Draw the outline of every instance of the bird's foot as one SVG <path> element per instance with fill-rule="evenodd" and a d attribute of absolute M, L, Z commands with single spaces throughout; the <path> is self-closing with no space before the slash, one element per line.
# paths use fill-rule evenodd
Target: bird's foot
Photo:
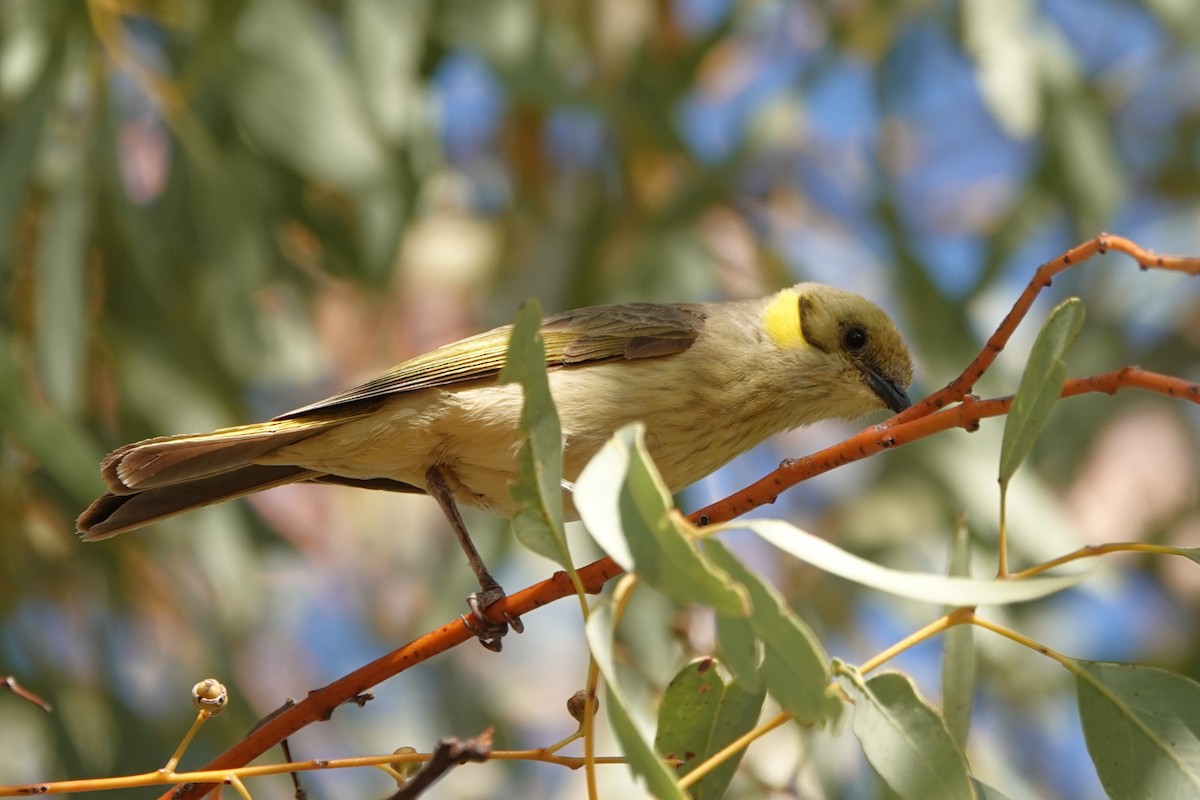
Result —
<path fill-rule="evenodd" d="M 496 622 L 486 616 L 485 612 L 490 606 L 506 596 L 502 588 L 497 584 L 467 596 L 467 604 L 471 613 L 461 615 L 461 620 L 470 632 L 476 636 L 484 647 L 494 652 L 500 652 L 502 648 L 502 639 L 510 628 L 518 634 L 524 632 L 524 626 L 519 616 L 505 613 L 503 622 Z"/>

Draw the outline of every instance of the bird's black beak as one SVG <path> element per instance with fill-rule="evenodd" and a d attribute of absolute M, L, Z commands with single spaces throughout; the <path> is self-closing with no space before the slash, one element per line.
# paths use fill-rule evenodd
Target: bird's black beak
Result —
<path fill-rule="evenodd" d="M 910 407 L 911 402 L 905 390 L 895 382 L 884 378 L 873 370 L 867 369 L 866 373 L 869 386 L 891 411 L 898 413 Z"/>

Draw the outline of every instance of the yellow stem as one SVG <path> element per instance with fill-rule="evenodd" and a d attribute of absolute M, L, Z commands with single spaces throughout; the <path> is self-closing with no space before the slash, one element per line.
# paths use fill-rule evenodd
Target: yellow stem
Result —
<path fill-rule="evenodd" d="M 746 748 L 754 741 L 792 719 L 793 715 L 789 712 L 780 712 L 770 719 L 744 734 L 698 765 L 678 781 L 678 786 L 685 789 L 700 780 L 727 760 Z"/>
<path fill-rule="evenodd" d="M 960 608 L 942 616 L 906 637 L 865 662 L 859 666 L 859 671 L 865 674 L 877 668 L 906 650 L 925 640 L 943 632 L 953 626 L 969 622 L 974 619 L 974 610 L 970 608 Z"/>
<path fill-rule="evenodd" d="M 1076 560 L 1117 552 L 1139 552 L 1163 555 L 1178 555 L 1189 557 L 1189 553 L 1183 548 L 1139 542 L 1120 542 L 1098 545 L 1089 545 L 1047 562 L 1033 566 L 1018 572 L 1012 573 L 1009 577 L 1014 579 L 1031 577 Z"/>
<path fill-rule="evenodd" d="M 1006 525 L 1006 506 L 1007 480 L 1000 482 L 999 534 L 998 541 L 998 568 L 997 577 L 1001 579 L 1008 577 L 1007 542 Z"/>
<path fill-rule="evenodd" d="M 185 735 L 168 761 L 159 771 L 164 774 L 173 773 L 181 758 L 186 749 L 200 728 L 211 716 L 210 712 L 203 710 L 198 713 L 197 717 Z"/>
<path fill-rule="evenodd" d="M 240 779 L 236 776 L 231 775 L 228 779 L 228 783 L 234 787 L 243 800 L 252 800 L 251 794 Z"/>
<path fill-rule="evenodd" d="M 1003 636 L 1032 650 L 1053 659 L 1069 669 L 1072 665 L 1072 659 L 1055 651 L 1031 638 L 1010 629 L 997 623 L 972 615 L 970 622 L 975 625 Z"/>

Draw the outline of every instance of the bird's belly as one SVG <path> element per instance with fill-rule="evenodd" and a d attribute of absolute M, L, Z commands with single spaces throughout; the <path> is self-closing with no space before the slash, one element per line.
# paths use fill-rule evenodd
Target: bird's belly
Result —
<path fill-rule="evenodd" d="M 488 384 L 411 392 L 397 396 L 375 412 L 276 451 L 261 462 L 293 465 L 354 479 L 387 478 L 425 489 L 425 471 L 436 466 L 443 472 L 459 503 L 508 516 L 516 510 L 507 490 L 516 473 L 517 433 L 523 398 L 518 386 Z M 716 406 L 720 391 L 676 382 L 661 374 L 661 366 L 648 360 L 551 371 L 550 386 L 559 411 L 564 441 L 563 479 L 573 483 L 588 462 L 618 428 L 638 420 L 646 424 L 646 446 L 672 493 L 702 478 L 782 427 L 774 422 L 740 414 L 739 409 Z M 567 518 L 576 518 L 569 496 L 566 500 Z"/>

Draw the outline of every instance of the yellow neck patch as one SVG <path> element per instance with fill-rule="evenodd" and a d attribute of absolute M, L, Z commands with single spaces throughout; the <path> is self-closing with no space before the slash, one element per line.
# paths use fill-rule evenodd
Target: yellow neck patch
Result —
<path fill-rule="evenodd" d="M 792 289 L 784 289 L 772 298 L 763 313 L 763 324 L 771 339 L 781 348 L 801 348 L 807 345 L 801 326 L 800 313 L 800 295 Z"/>

